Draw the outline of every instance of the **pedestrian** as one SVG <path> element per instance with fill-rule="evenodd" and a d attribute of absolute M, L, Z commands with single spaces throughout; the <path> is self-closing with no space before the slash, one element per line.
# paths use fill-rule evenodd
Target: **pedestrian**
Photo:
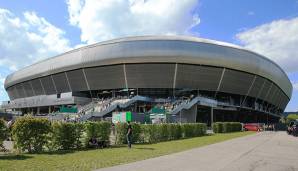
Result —
<path fill-rule="evenodd" d="M 131 148 L 132 138 L 132 127 L 130 123 L 130 121 L 127 121 L 128 124 L 126 138 L 127 138 L 128 148 Z"/>

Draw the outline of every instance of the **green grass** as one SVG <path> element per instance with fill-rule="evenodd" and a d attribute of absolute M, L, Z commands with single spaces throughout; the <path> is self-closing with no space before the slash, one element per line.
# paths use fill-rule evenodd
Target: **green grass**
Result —
<path fill-rule="evenodd" d="M 199 137 L 187 139 L 165 142 L 158 143 L 154 144 L 149 144 L 133 145 L 133 148 L 129 150 L 126 146 L 122 147 L 116 147 L 104 149 L 98 149 L 82 151 L 58 152 L 54 153 L 38 154 L 7 155 L 0 155 L 0 170 L 23 170 L 21 171 L 30 170 L 90 170 L 122 164 L 150 158 L 168 154 L 178 152 L 219 142 L 247 135 L 252 134 L 252 132 L 236 132 L 238 133 L 217 134 L 210 136 Z"/>

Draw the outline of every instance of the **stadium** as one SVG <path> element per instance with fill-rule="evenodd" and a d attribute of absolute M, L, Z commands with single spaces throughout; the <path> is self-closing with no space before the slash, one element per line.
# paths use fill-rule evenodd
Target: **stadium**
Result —
<path fill-rule="evenodd" d="M 138 37 L 129 37 L 107 41 L 79 48 L 34 64 L 9 75 L 5 81 L 5 88 L 11 100 L 2 104 L 3 108 L 22 114 L 31 113 L 35 115 L 57 113 L 75 113 L 78 120 L 83 120 L 111 118 L 112 114 L 116 112 L 133 112 L 135 117 L 148 114 L 153 118 L 173 122 L 203 122 L 209 125 L 213 122 L 220 121 L 260 122 L 278 122 L 292 95 L 292 86 L 285 72 L 276 63 L 261 55 L 238 46 L 222 42 L 198 38 L 181 36 L 140 36 Z"/>

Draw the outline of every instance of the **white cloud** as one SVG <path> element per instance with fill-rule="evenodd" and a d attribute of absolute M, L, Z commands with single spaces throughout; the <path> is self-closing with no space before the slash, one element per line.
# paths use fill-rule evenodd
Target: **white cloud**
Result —
<path fill-rule="evenodd" d="M 63 37 L 64 32 L 60 29 L 54 26 L 41 17 L 39 17 L 33 12 L 26 12 L 23 14 L 23 18 L 16 17 L 14 14 L 9 11 L 4 9 L 0 9 L 0 51 L 0 66 L 5 67 L 12 71 L 24 66 L 28 65 L 39 60 L 52 56 L 65 51 L 69 49 L 69 44 L 68 40 Z"/>
<path fill-rule="evenodd" d="M 193 12 L 199 0 L 153 0 L 67 0 L 69 15 L 69 23 L 81 29 L 81 40 L 89 44 L 100 41 L 123 36 L 142 35 L 165 34 L 189 34 L 190 29 L 199 24 L 200 20 L 199 16 Z"/>
<path fill-rule="evenodd" d="M 246 30 L 236 35 L 236 38 L 247 48 L 262 54 L 271 59 L 281 66 L 285 71 L 290 72 L 294 72 L 298 71 L 298 17 L 293 19 L 283 20 L 277 20 L 270 23 L 264 24 L 254 28 Z"/>
<path fill-rule="evenodd" d="M 293 89 L 298 91 L 298 82 L 294 82 L 293 84 L 292 82 L 293 88 Z"/>
<path fill-rule="evenodd" d="M 0 78 L 0 100 L 5 97 L 4 92 L 3 85 L 4 77 L 3 73 L 9 73 L 16 70 L 20 68 L 31 64 L 37 61 L 45 58 L 50 57 L 65 51 L 69 50 L 69 42 L 64 36 L 64 31 L 56 27 L 41 17 L 37 16 L 37 14 L 33 12 L 26 12 L 20 17 L 15 16 L 13 13 L 8 10 L 0 8 L 0 71 L 2 74 Z"/>

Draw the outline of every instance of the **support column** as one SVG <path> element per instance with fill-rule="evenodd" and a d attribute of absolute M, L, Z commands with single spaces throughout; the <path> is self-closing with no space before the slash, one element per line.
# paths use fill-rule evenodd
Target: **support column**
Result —
<path fill-rule="evenodd" d="M 211 128 L 212 128 L 213 122 L 213 107 L 211 107 L 211 122 L 210 120 L 211 124 Z"/>
<path fill-rule="evenodd" d="M 37 107 L 37 111 L 36 114 L 40 114 L 40 107 Z"/>
<path fill-rule="evenodd" d="M 50 115 L 51 111 L 51 106 L 49 106 L 48 114 L 49 113 Z"/>

